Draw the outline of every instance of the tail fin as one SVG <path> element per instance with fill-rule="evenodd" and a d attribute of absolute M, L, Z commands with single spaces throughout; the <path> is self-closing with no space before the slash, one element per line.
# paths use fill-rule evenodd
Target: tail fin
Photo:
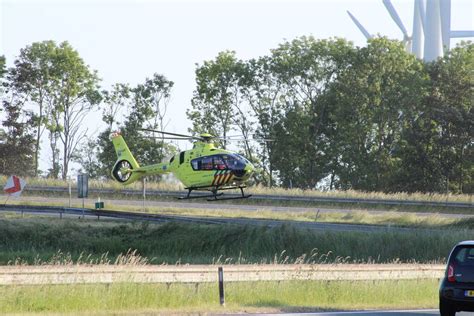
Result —
<path fill-rule="evenodd" d="M 141 168 L 130 151 L 125 141 L 118 131 L 109 135 L 112 141 L 118 158 L 112 170 L 112 176 L 115 180 L 124 184 L 129 184 L 138 180 L 141 176 L 140 172 L 134 172 L 133 169 Z"/>

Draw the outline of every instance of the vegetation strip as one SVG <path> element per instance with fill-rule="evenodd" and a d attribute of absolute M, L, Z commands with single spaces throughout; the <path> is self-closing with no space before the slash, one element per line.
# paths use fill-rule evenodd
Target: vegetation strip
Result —
<path fill-rule="evenodd" d="M 130 260 L 134 262 L 144 260 L 151 264 L 215 264 L 296 263 L 300 264 L 341 263 L 444 263 L 453 245 L 462 240 L 473 238 L 473 230 L 456 227 L 437 230 L 381 231 L 368 234 L 364 232 L 344 232 L 301 229 L 289 224 L 273 227 L 241 225 L 210 225 L 191 223 L 164 223 L 87 219 L 32 216 L 25 213 L 23 218 L 18 214 L 7 212 L 0 217 L 0 264 L 21 265 L 64 264 L 106 264 L 123 262 L 123 255 L 132 252 L 136 254 Z"/>
<path fill-rule="evenodd" d="M 107 265 L 87 266 L 81 265 L 65 266 L 14 266 L 0 267 L 0 285 L 55 284 L 100 283 L 128 282 L 133 283 L 188 283 L 217 282 L 217 266 L 213 265 L 205 266 L 133 266 Z M 340 264 L 336 265 L 224 265 L 225 282 L 248 281 L 282 281 L 305 280 L 339 280 L 343 281 L 356 280 L 389 280 L 412 279 L 424 279 L 441 278 L 446 268 L 442 265 L 424 265 L 404 264 L 370 265 Z"/>
<path fill-rule="evenodd" d="M 213 283 L 169 284 L 146 284 L 130 283 L 18 286 L 0 286 L 0 313 L 48 312 L 67 313 L 82 312 L 88 314 L 94 312 L 141 312 L 146 313 L 159 312 L 210 312 L 219 313 L 236 311 L 259 312 L 275 312 L 284 311 L 288 312 L 317 311 L 333 309 L 342 310 L 388 308 L 434 308 L 437 303 L 438 279 L 424 279 L 423 280 L 357 281 L 298 281 L 264 282 L 230 282 L 226 284 L 226 307 L 219 306 L 218 287 Z"/>
<path fill-rule="evenodd" d="M 173 222 L 226 225 L 230 224 L 237 225 L 268 226 L 272 227 L 286 224 L 286 222 L 281 220 L 267 219 L 222 217 L 210 216 L 183 216 L 145 213 L 108 210 L 101 210 L 74 208 L 46 206 L 8 205 L 0 206 L 0 210 L 21 212 L 44 213 L 71 214 L 83 216 L 91 216 L 106 217 L 133 220 L 160 222 Z M 374 232 L 377 231 L 407 231 L 412 228 L 394 227 L 378 225 L 345 224 L 333 223 L 324 223 L 305 221 L 293 221 L 292 225 L 298 226 L 299 228 L 321 230 L 352 231 Z"/>
<path fill-rule="evenodd" d="M 356 204 L 368 204 L 410 206 L 427 206 L 442 207 L 465 208 L 474 208 L 474 204 L 466 202 L 432 201 L 408 200 L 383 199 L 369 198 L 355 198 L 312 196 L 289 195 L 285 196 L 268 194 L 254 194 L 251 196 L 255 199 L 264 199 L 277 201 L 286 200 L 284 201 L 291 200 L 302 202 L 326 202 L 333 203 Z M 143 195 L 143 190 L 131 189 L 119 189 L 121 190 L 105 188 L 91 188 L 89 193 L 108 194 L 115 194 L 119 193 L 127 195 Z M 29 186 L 28 190 L 36 192 L 58 192 L 65 193 L 69 191 L 68 187 L 59 187 L 55 186 L 51 187 L 37 186 Z M 151 196 L 164 196 L 179 197 L 184 195 L 183 191 L 157 190 L 148 190 L 147 193 Z M 239 193 L 226 193 L 226 195 L 233 196 L 239 196 Z M 195 195 L 205 195 L 204 193 L 196 192 Z"/>

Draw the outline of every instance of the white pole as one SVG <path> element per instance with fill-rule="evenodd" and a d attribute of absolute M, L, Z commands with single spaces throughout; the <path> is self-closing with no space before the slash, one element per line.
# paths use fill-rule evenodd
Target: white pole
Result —
<path fill-rule="evenodd" d="M 451 29 L 451 0 L 440 0 L 440 12 L 441 26 L 442 40 L 443 48 L 445 52 L 449 51 L 450 47 Z"/>
<path fill-rule="evenodd" d="M 423 33 L 424 5 L 423 0 L 415 0 L 414 5 L 413 29 L 412 38 L 412 45 L 411 52 L 416 55 L 417 58 L 422 59 L 423 57 L 423 51 L 424 37 Z"/>
<path fill-rule="evenodd" d="M 424 60 L 428 62 L 435 60 L 439 57 L 443 57 L 442 40 L 441 27 L 440 4 L 440 0 L 432 0 L 427 2 L 426 13 L 426 21 L 424 53 Z"/>

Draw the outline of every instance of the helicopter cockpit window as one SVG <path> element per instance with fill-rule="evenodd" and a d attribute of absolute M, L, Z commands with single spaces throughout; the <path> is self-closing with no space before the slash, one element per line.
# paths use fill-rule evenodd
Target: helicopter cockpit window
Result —
<path fill-rule="evenodd" d="M 198 158 L 191 160 L 191 165 L 194 170 L 224 170 L 228 169 L 235 170 L 239 170 L 244 169 L 247 162 L 245 158 L 235 154 L 223 154 L 219 155 L 216 155 Z"/>
<path fill-rule="evenodd" d="M 199 159 L 195 159 L 191 161 L 191 163 L 193 170 L 200 170 L 201 168 L 201 160 Z"/>
<path fill-rule="evenodd" d="M 181 165 L 184 161 L 185 156 L 185 152 L 184 151 L 180 153 L 180 163 Z"/>
<path fill-rule="evenodd" d="M 244 159 L 240 156 L 236 154 L 230 154 L 224 156 L 225 161 L 229 169 L 236 170 L 240 170 L 245 168 L 246 163 Z"/>
<path fill-rule="evenodd" d="M 199 170 L 213 170 L 213 161 L 212 157 L 202 157 L 201 169 Z"/>
<path fill-rule="evenodd" d="M 226 169 L 226 165 L 223 160 L 222 157 L 218 156 L 214 156 L 213 159 L 214 165 L 214 169 L 221 170 Z"/>

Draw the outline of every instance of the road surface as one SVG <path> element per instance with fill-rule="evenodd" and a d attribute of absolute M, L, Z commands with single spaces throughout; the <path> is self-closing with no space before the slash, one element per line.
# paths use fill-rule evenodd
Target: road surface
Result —
<path fill-rule="evenodd" d="M 440 316 L 438 309 L 430 309 L 428 310 L 398 310 L 358 311 L 331 312 L 302 313 L 292 313 L 270 314 L 246 314 L 246 316 L 253 315 L 278 316 L 422 316 L 433 315 Z M 455 316 L 473 316 L 474 314 L 473 312 L 458 312 Z M 237 316 L 242 314 L 234 314 Z"/>

